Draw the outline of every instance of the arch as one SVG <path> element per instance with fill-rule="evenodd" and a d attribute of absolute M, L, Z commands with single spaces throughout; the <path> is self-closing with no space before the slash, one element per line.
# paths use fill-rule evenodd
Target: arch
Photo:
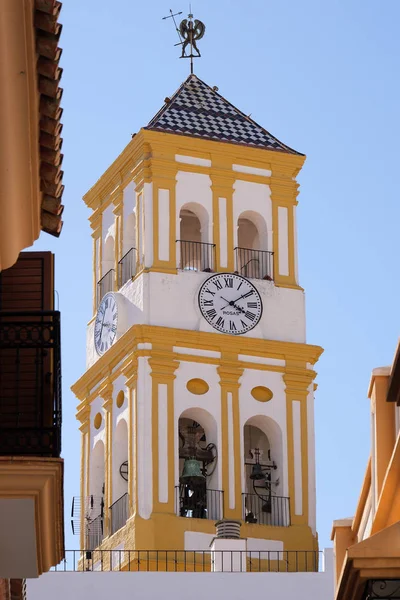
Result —
<path fill-rule="evenodd" d="M 184 204 L 181 208 L 179 213 L 180 223 L 180 239 L 184 241 L 194 241 L 207 243 L 209 241 L 209 225 L 210 221 L 208 213 L 205 207 L 200 204 L 192 202 Z"/>
<path fill-rule="evenodd" d="M 113 486 L 112 502 L 116 501 L 128 492 L 128 482 L 121 474 L 120 469 L 122 464 L 128 461 L 128 426 L 125 419 L 121 418 L 118 423 L 113 435 L 112 474 L 112 488 Z"/>
<path fill-rule="evenodd" d="M 135 212 L 131 212 L 125 219 L 124 225 L 123 240 L 123 256 L 132 248 L 136 248 L 136 216 Z"/>
<path fill-rule="evenodd" d="M 204 206 L 194 202 L 190 202 L 183 205 L 180 210 L 179 217 L 179 234 L 180 244 L 177 251 L 180 253 L 179 268 L 183 270 L 205 271 L 212 271 L 213 267 L 213 248 L 209 245 L 210 237 L 210 221 L 208 213 Z"/>
<path fill-rule="evenodd" d="M 104 496 L 105 470 L 105 448 L 102 440 L 98 440 L 91 451 L 90 464 L 89 484 L 90 494 L 95 498 L 94 506 L 100 505 L 101 500 Z M 94 518 L 99 515 L 93 515 Z"/>
<path fill-rule="evenodd" d="M 108 235 L 105 240 L 103 250 L 103 254 L 102 277 L 110 270 L 115 268 L 115 247 L 114 238 L 112 235 Z"/>
<path fill-rule="evenodd" d="M 270 279 L 272 274 L 270 256 L 266 251 L 268 250 L 268 231 L 266 221 L 259 213 L 249 210 L 241 213 L 238 218 L 237 225 L 237 246 L 236 255 L 237 271 L 241 274 L 247 277 L 260 279 L 263 278 Z"/>
<path fill-rule="evenodd" d="M 218 453 L 218 429 L 216 421 L 212 415 L 203 408 L 193 407 L 183 411 L 178 420 L 178 473 L 180 506 L 179 515 L 200 518 L 217 519 L 222 517 L 222 495 L 218 491 L 219 474 Z M 187 458 L 194 458 L 200 462 L 199 467 L 206 472 L 205 482 L 198 487 L 195 492 L 190 484 L 182 483 L 179 479 L 183 472 L 185 463 Z M 184 453 L 185 441 L 190 439 L 187 431 L 193 427 L 192 433 L 196 432 L 201 436 L 198 445 L 203 451 L 208 451 L 210 456 L 216 456 L 215 460 L 209 463 L 205 453 L 191 457 Z"/>
<path fill-rule="evenodd" d="M 237 225 L 238 247 L 259 250 L 268 250 L 268 231 L 267 224 L 263 216 L 255 211 L 249 210 L 241 213 L 238 218 Z"/>
<path fill-rule="evenodd" d="M 285 524 L 288 516 L 286 509 L 286 500 L 281 498 L 285 487 L 284 483 L 285 469 L 283 463 L 284 459 L 283 438 L 281 427 L 271 418 L 264 415 L 255 415 L 246 421 L 243 428 L 244 467 L 245 503 L 246 514 L 252 513 L 259 523 L 273 525 Z M 270 480 L 265 488 L 258 489 L 259 494 L 265 498 L 262 502 L 254 489 L 254 485 L 262 485 L 261 480 L 259 484 L 250 478 L 256 458 L 254 451 L 257 447 L 260 451 L 259 461 L 262 467 L 273 464 L 277 467 L 263 473 L 270 474 Z M 270 509 L 265 509 L 269 501 Z"/>

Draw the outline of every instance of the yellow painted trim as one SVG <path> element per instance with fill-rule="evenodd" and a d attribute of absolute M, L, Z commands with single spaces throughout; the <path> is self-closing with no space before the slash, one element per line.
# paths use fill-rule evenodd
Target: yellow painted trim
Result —
<path fill-rule="evenodd" d="M 268 340 L 246 337 L 223 335 L 219 333 L 203 332 L 145 325 L 133 325 L 112 347 L 89 368 L 70 389 L 82 401 L 88 394 L 88 389 L 92 390 L 97 385 L 104 379 L 110 376 L 111 372 L 121 360 L 128 361 L 130 352 L 134 352 L 136 356 L 143 355 L 149 355 L 150 351 L 137 351 L 137 344 L 145 342 L 184 347 L 193 347 L 201 349 L 214 349 L 218 351 L 239 354 L 270 357 L 281 357 L 286 360 L 296 360 L 305 363 L 315 364 L 324 350 L 319 346 L 273 340 Z M 248 368 L 265 367 L 269 370 L 276 370 L 286 372 L 287 367 L 276 367 L 272 365 L 258 365 L 247 362 Z M 304 368 L 304 376 L 310 379 L 309 384 L 315 376 L 315 372 Z M 185 355 L 175 354 L 174 358 L 182 360 Z M 190 355 L 192 360 L 200 357 L 194 357 Z"/>
<path fill-rule="evenodd" d="M 48 571 L 53 566 L 59 564 L 64 557 L 64 526 L 63 503 L 63 479 L 64 463 L 62 458 L 13 457 L 0 456 L 0 498 L 4 499 L 24 498 L 32 500 L 34 504 L 36 541 L 36 554 L 38 575 Z"/>

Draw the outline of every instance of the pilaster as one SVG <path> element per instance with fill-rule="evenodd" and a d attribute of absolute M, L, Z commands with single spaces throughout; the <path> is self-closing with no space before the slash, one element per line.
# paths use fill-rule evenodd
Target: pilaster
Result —
<path fill-rule="evenodd" d="M 241 454 L 241 433 L 240 424 L 239 391 L 240 385 L 239 380 L 244 370 L 239 367 L 237 354 L 223 353 L 221 359 L 221 365 L 216 369 L 220 378 L 221 398 L 221 428 L 222 458 L 222 488 L 224 492 L 224 518 L 233 519 L 242 519 L 241 474 L 242 465 Z"/>
<path fill-rule="evenodd" d="M 215 253 L 215 266 L 214 270 L 220 272 L 234 272 L 234 264 L 233 234 L 234 230 L 233 215 L 233 191 L 234 177 L 232 172 L 222 173 L 213 169 L 211 172 L 211 177 L 212 183 L 211 187 L 213 198 L 213 241 L 216 246 Z"/>
<path fill-rule="evenodd" d="M 96 311 L 97 307 L 97 282 L 101 279 L 102 259 L 102 214 L 98 207 L 93 213 L 89 219 L 92 230 L 93 246 L 93 263 L 92 267 L 93 279 L 93 315 Z"/>
<path fill-rule="evenodd" d="M 113 386 L 111 383 L 107 383 L 99 392 L 99 396 L 103 398 L 103 404 L 105 423 L 105 485 L 104 502 L 105 506 L 104 517 L 104 533 L 106 537 L 109 534 L 110 530 L 110 522 L 109 508 L 113 502 L 112 495 L 112 420 L 113 398 Z"/>
<path fill-rule="evenodd" d="M 175 372 L 180 363 L 174 359 L 172 347 L 153 346 L 151 357 L 148 362 L 151 368 L 152 388 L 152 433 L 153 465 L 153 513 L 175 513 L 174 499 L 174 442 L 174 386 Z"/>
<path fill-rule="evenodd" d="M 138 511 L 137 502 L 137 430 L 138 426 L 137 417 L 137 360 L 132 360 L 123 371 L 123 374 L 126 378 L 125 384 L 128 390 L 128 472 L 129 516 L 136 515 Z"/>
<path fill-rule="evenodd" d="M 272 213 L 274 264 L 274 280 L 277 285 L 292 287 L 298 287 L 298 282 L 296 279 L 296 261 L 294 207 L 297 205 L 298 185 L 294 180 L 288 177 L 281 177 L 274 173 L 270 179 L 270 183 L 272 206 Z M 287 261 L 284 255 L 287 252 Z"/>
<path fill-rule="evenodd" d="M 89 459 L 90 437 L 90 404 L 84 404 L 78 407 L 77 418 L 81 424 L 79 428 L 81 432 L 81 453 L 80 476 L 80 496 L 81 500 L 80 507 L 80 548 L 84 550 L 85 544 L 85 500 L 89 495 Z"/>
<path fill-rule="evenodd" d="M 315 377 L 315 372 L 308 370 L 305 362 L 291 359 L 286 359 L 286 371 L 283 377 L 286 387 L 285 391 L 286 397 L 287 445 L 289 492 L 292 524 L 308 524 L 309 503 L 308 498 L 308 425 L 307 400 L 310 385 Z"/>
<path fill-rule="evenodd" d="M 115 284 L 115 289 L 118 290 L 119 289 L 118 282 L 118 263 L 122 256 L 123 232 L 123 221 L 122 217 L 123 211 L 123 191 L 119 189 L 112 201 L 114 205 L 113 213 L 115 217 Z"/>

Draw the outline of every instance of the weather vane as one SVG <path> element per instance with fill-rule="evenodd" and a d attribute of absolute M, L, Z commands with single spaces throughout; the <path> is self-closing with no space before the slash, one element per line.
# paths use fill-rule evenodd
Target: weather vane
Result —
<path fill-rule="evenodd" d="M 176 46 L 181 45 L 182 49 L 181 58 L 190 58 L 191 72 L 193 75 L 193 59 L 201 56 L 201 55 L 196 42 L 203 37 L 206 29 L 204 23 L 196 18 L 193 22 L 193 15 L 190 11 L 188 15 L 188 19 L 183 19 L 178 27 L 174 17 L 182 14 L 182 11 L 174 14 L 171 8 L 170 11 L 170 15 L 163 17 L 163 20 L 170 18 L 173 20 L 179 39 L 179 43 L 175 44 Z M 186 50 L 189 45 L 190 47 L 190 54 L 186 54 Z M 191 6 L 189 10 L 191 11 Z"/>

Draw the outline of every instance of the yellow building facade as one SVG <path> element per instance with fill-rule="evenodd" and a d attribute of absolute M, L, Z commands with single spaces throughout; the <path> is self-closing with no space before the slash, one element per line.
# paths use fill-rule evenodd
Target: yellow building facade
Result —
<path fill-rule="evenodd" d="M 253 551 L 318 550 L 315 520 L 314 367 L 323 349 L 306 343 L 304 291 L 299 284 L 297 265 L 296 214 L 298 187 L 296 177 L 305 159 L 235 108 L 195 75 L 191 75 L 145 128 L 141 129 L 83 199 L 92 211 L 90 218 L 93 241 L 93 314 L 87 329 L 87 370 L 72 388 L 79 402 L 77 415 L 82 433 L 80 498 L 74 501 L 75 522 L 80 525 L 81 549 L 156 550 L 207 550 L 214 535 L 216 521 L 225 518 L 243 521 L 242 534 Z"/>
<path fill-rule="evenodd" d="M 392 366 L 373 369 L 368 392 L 371 415 L 371 453 L 354 517 L 334 521 L 332 533 L 334 544 L 336 575 L 336 598 L 342 600 L 385 598 L 400 598 L 400 492 L 400 409 L 400 346 L 399 346 Z"/>

